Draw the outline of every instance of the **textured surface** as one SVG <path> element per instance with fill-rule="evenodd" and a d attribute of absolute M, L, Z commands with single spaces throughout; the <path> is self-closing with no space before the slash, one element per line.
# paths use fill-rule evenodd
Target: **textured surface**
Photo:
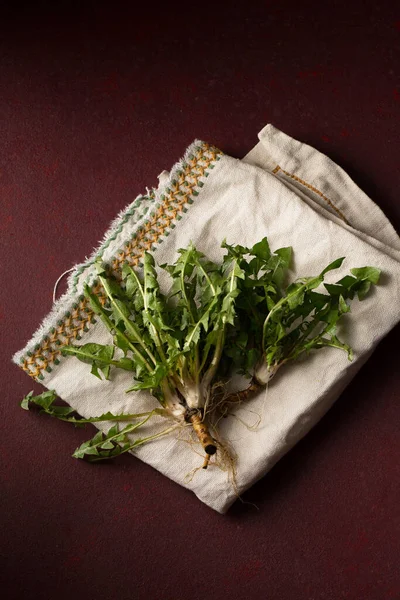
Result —
<path fill-rule="evenodd" d="M 400 599 L 398 567 L 400 523 L 398 496 L 399 464 L 399 421 L 398 328 L 388 336 L 327 416 L 296 448 L 223 517 L 200 504 L 193 495 L 133 458 L 95 467 L 72 460 L 70 454 L 88 433 L 19 410 L 18 401 L 32 386 L 28 378 L 8 361 L 12 353 L 21 347 L 51 306 L 51 292 L 58 275 L 91 251 L 117 212 L 148 186 L 157 184 L 157 174 L 172 164 L 195 137 L 208 140 L 233 156 L 242 156 L 255 144 L 257 132 L 268 122 L 327 153 L 346 170 L 399 227 L 399 90 L 400 20 L 389 2 L 330 3 L 329 11 L 319 3 L 255 3 L 243 8 L 198 6 L 198 12 L 145 9 L 127 10 L 125 4 L 87 3 L 85 10 L 70 2 L 60 2 L 57 11 L 37 2 L 35 9 L 3 10 L 0 28 L 0 231 L 2 288 L 0 306 L 2 349 L 1 519 L 2 587 L 9 599 L 83 598 L 184 600 L 202 598 L 210 592 L 214 598 L 346 600 Z"/>

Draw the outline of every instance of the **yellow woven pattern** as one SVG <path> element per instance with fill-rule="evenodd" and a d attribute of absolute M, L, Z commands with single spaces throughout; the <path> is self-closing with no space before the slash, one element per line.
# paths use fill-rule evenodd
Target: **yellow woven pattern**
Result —
<path fill-rule="evenodd" d="M 114 258 L 111 262 L 113 273 L 118 278 L 123 263 L 128 262 L 133 266 L 137 266 L 145 251 L 150 250 L 169 229 L 174 226 L 174 222 L 185 209 L 185 204 L 193 202 L 192 196 L 196 196 L 199 192 L 195 189 L 203 185 L 202 178 L 207 176 L 207 170 L 213 168 L 215 161 L 219 160 L 222 154 L 218 149 L 203 142 L 195 150 L 192 156 L 184 164 L 177 176 L 161 198 L 161 202 L 134 236 Z M 81 295 L 79 299 L 73 306 L 73 310 L 67 313 L 33 350 L 25 355 L 21 361 L 21 368 L 35 379 L 43 379 L 43 371 L 51 372 L 53 364 L 58 364 L 62 348 L 80 338 L 81 336 L 95 320 L 87 299 Z M 102 294 L 100 285 L 92 289 L 104 304 L 105 298 Z"/>

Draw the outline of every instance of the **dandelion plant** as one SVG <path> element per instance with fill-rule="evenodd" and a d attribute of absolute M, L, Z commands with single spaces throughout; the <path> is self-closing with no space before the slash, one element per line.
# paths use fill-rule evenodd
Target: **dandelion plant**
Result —
<path fill-rule="evenodd" d="M 378 283 L 380 271 L 372 266 L 355 269 L 335 284 L 324 283 L 325 274 L 341 266 L 344 259 L 340 258 L 331 263 L 315 277 L 302 277 L 287 286 L 292 249 L 285 247 L 272 252 L 265 237 L 251 248 L 223 243 L 225 254 L 221 263 L 210 261 L 192 245 L 178 251 L 178 259 L 171 265 L 160 265 L 170 276 L 171 284 L 168 290 L 161 289 L 158 276 L 159 271 L 151 254 L 145 253 L 141 272 L 124 263 L 120 280 L 115 279 L 101 262 L 96 262 L 98 293 L 94 293 L 95 286 L 86 285 L 84 291 L 94 313 L 101 319 L 109 334 L 109 344 L 88 343 L 63 347 L 63 353 L 91 365 L 91 373 L 96 377 L 110 379 L 115 368 L 132 373 L 132 382 L 126 392 L 146 390 L 159 402 L 150 412 L 115 415 L 109 412 L 97 417 L 82 419 L 72 408 L 56 405 L 56 394 L 50 390 L 36 397 L 29 393 L 21 404 L 27 410 L 35 406 L 48 415 L 79 425 L 91 422 L 116 422 L 106 433 L 100 432 L 75 451 L 74 456 L 94 461 L 103 460 L 126 452 L 184 426 L 193 431 L 205 452 L 204 469 L 218 449 L 210 418 L 221 406 L 221 395 L 214 392 L 216 388 L 222 389 L 225 405 L 245 399 L 267 383 L 282 365 L 312 351 L 325 347 L 344 349 L 352 357 L 351 348 L 338 338 L 337 323 L 350 310 L 349 302 L 356 294 L 362 300 L 372 285 Z M 227 369 L 230 374 L 237 372 L 250 377 L 249 386 L 234 395 L 225 393 Z M 167 428 L 155 434 L 139 437 L 140 429 L 154 416 L 170 419 Z M 316 291 L 323 283 L 326 292 Z M 119 422 L 129 422 L 121 429 Z"/>
<path fill-rule="evenodd" d="M 91 373 L 99 377 L 101 371 L 106 378 L 110 378 L 110 368 L 120 368 L 132 372 L 134 377 L 133 385 L 126 391 L 149 390 L 161 405 L 164 412 L 158 413 L 192 427 L 204 449 L 207 461 L 217 450 L 216 442 L 210 434 L 205 415 L 211 400 L 211 391 L 222 354 L 227 327 L 233 327 L 235 316 L 235 302 L 238 294 L 237 281 L 243 275 L 236 259 L 227 254 L 221 266 L 211 262 L 191 245 L 187 249 L 179 251 L 179 257 L 173 265 L 162 265 L 172 278 L 172 287 L 166 295 L 160 289 L 154 259 L 148 252 L 144 257 L 143 274 L 139 274 L 126 264 L 122 271 L 122 285 L 108 276 L 103 264 L 97 264 L 98 279 L 106 299 L 104 305 L 90 287 L 86 286 L 85 293 L 93 310 L 101 319 L 113 337 L 113 345 L 87 344 L 80 346 L 66 346 L 64 352 L 92 365 Z"/>
<path fill-rule="evenodd" d="M 372 267 L 353 268 L 350 273 L 334 284 L 324 283 L 325 274 L 341 267 L 344 257 L 334 260 L 316 276 L 299 278 L 289 285 L 284 285 L 291 258 L 291 248 L 283 248 L 272 253 L 265 237 L 260 243 L 251 248 L 225 245 L 230 256 L 236 260 L 244 276 L 240 282 L 235 328 L 225 349 L 225 353 L 234 363 L 237 370 L 251 378 L 248 386 L 240 392 L 228 396 L 227 402 L 244 400 L 267 384 L 282 365 L 314 350 L 330 347 L 346 350 L 349 360 L 353 358 L 352 348 L 338 338 L 337 325 L 342 316 L 350 311 L 349 301 L 357 294 L 359 300 L 365 298 L 372 284 L 377 284 L 380 276 L 379 269 Z M 325 292 L 317 291 L 323 283 Z"/>

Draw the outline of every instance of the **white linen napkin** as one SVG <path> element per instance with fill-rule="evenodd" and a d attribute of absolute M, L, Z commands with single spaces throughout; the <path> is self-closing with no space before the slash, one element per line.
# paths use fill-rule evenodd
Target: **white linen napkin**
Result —
<path fill-rule="evenodd" d="M 400 318 L 400 239 L 384 214 L 333 161 L 313 148 L 289 137 L 269 124 L 259 134 L 259 144 L 242 160 L 238 160 L 201 141 L 192 143 L 182 160 L 168 172 L 161 173 L 159 187 L 139 197 L 120 214 L 107 233 L 99 249 L 70 275 L 68 292 L 55 303 L 51 312 L 23 350 L 12 359 L 31 376 L 58 395 L 86 418 L 108 412 L 141 412 L 156 407 L 156 400 L 144 392 L 125 394 L 132 381 L 129 372 L 115 371 L 109 381 L 101 381 L 90 374 L 90 367 L 73 357 L 61 357 L 61 347 L 75 341 L 109 343 L 109 335 L 100 321 L 95 322 L 82 292 L 84 282 L 95 279 L 93 263 L 99 255 L 117 271 L 125 260 L 138 267 L 144 250 L 151 250 L 157 263 L 174 262 L 178 249 L 193 243 L 213 261 L 222 258 L 221 241 L 250 246 L 267 235 L 272 249 L 292 245 L 294 252 L 293 278 L 318 274 L 330 261 L 346 255 L 345 263 L 326 280 L 337 280 L 353 267 L 372 265 L 383 270 L 381 282 L 362 302 L 353 300 L 350 324 L 341 337 L 354 349 L 354 361 L 349 362 L 345 353 L 331 348 L 326 348 L 281 369 L 268 388 L 236 412 L 240 419 L 229 417 L 223 420 L 220 431 L 222 438 L 229 440 L 237 455 L 237 489 L 233 486 L 226 472 L 211 464 L 207 470 L 193 471 L 203 463 L 194 446 L 172 435 L 158 439 L 136 450 L 135 455 L 196 494 L 198 498 L 223 514 L 241 493 L 264 475 L 322 417 L 381 340 Z M 263 417 L 255 431 L 246 427 L 242 421 L 250 424 L 257 414 Z M 97 428 L 107 431 L 110 423 L 97 423 Z M 156 431 L 160 424 L 154 423 L 145 433 Z"/>

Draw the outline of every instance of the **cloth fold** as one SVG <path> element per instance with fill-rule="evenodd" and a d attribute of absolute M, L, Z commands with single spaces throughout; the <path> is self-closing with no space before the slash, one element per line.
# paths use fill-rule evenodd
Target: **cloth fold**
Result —
<path fill-rule="evenodd" d="M 200 500 L 223 514 L 241 493 L 264 475 L 326 412 L 384 336 L 399 321 L 400 279 L 400 239 L 384 214 L 333 161 L 313 148 L 294 139 L 268 124 L 259 134 L 259 142 L 242 161 L 229 157 L 216 148 L 200 141 L 193 142 L 180 162 L 159 176 L 159 186 L 140 196 L 120 214 L 107 233 L 99 249 L 70 275 L 67 293 L 60 299 L 24 349 L 14 355 L 14 361 L 32 377 L 54 391 L 85 418 L 108 412 L 142 412 L 156 407 L 155 399 L 143 392 L 125 394 L 132 380 L 129 373 L 115 371 L 110 381 L 100 381 L 90 374 L 90 368 L 73 357 L 61 357 L 61 347 L 74 341 L 108 343 L 109 337 L 101 322 L 96 322 L 82 291 L 85 281 L 92 285 L 95 278 L 94 260 L 99 256 L 117 272 L 125 260 L 139 269 L 143 252 L 151 250 L 158 264 L 175 260 L 177 250 L 192 242 L 213 261 L 222 258 L 221 241 L 250 246 L 267 235 L 272 248 L 292 245 L 294 252 L 293 277 L 318 274 L 328 263 L 340 256 L 347 256 L 342 266 L 328 281 L 336 280 L 353 267 L 372 265 L 382 269 L 382 283 L 363 301 L 352 302 L 351 326 L 342 335 L 354 350 L 354 361 L 349 362 L 344 352 L 326 348 L 281 369 L 269 387 L 236 413 L 241 419 L 228 418 L 221 424 L 220 435 L 230 443 L 236 455 L 236 486 L 232 485 L 227 470 L 214 466 L 196 471 L 202 460 L 187 439 L 167 436 L 137 449 L 135 455 L 194 492 Z M 254 431 L 243 425 L 243 421 L 250 423 L 255 413 L 263 417 Z M 163 425 L 157 422 L 149 426 L 149 434 Z M 97 423 L 98 428 L 106 431 L 111 424 Z"/>

